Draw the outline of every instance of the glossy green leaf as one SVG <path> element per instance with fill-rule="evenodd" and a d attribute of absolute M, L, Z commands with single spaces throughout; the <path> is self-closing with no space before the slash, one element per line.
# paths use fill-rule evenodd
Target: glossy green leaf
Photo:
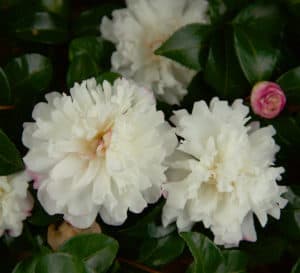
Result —
<path fill-rule="evenodd" d="M 117 73 L 113 72 L 106 72 L 96 77 L 96 80 L 98 84 L 102 84 L 104 82 L 102 81 L 107 81 L 112 84 L 113 84 L 115 80 L 121 77 L 121 75 Z"/>
<path fill-rule="evenodd" d="M 12 99 L 10 87 L 9 82 L 5 73 L 1 67 L 0 68 L 0 104 L 3 105 L 12 103 Z"/>
<path fill-rule="evenodd" d="M 246 269 L 248 260 L 247 256 L 244 252 L 237 250 L 226 250 L 222 252 L 222 253 L 224 257 L 224 263 L 220 265 L 216 273 L 246 273 Z"/>
<path fill-rule="evenodd" d="M 159 203 L 161 204 L 156 205 L 151 211 L 139 219 L 134 225 L 127 228 L 119 231 L 119 234 L 125 236 L 135 238 L 145 238 L 145 234 L 148 234 L 148 230 L 150 225 L 156 221 L 160 217 L 163 203 Z"/>
<path fill-rule="evenodd" d="M 203 66 L 203 62 L 201 62 L 201 53 L 207 48 L 208 44 L 207 40 L 211 33 L 212 29 L 211 25 L 198 24 L 196 23 L 185 26 L 177 31 L 166 41 L 157 49 L 155 50 L 155 54 L 164 56 L 176 61 L 185 66 L 192 69 L 196 70 L 200 70 Z"/>
<path fill-rule="evenodd" d="M 283 26 L 283 15 L 281 14 L 280 7 L 275 3 L 254 2 L 245 8 L 241 10 L 234 20 L 233 24 L 240 27 L 244 30 L 253 31 L 257 34 L 263 35 L 264 38 L 268 37 L 273 38 L 275 34 L 275 36 L 279 36 L 281 30 Z"/>
<path fill-rule="evenodd" d="M 297 263 L 296 263 L 292 269 L 291 273 L 300 273 L 300 258 Z"/>
<path fill-rule="evenodd" d="M 69 15 L 70 9 L 70 0 L 39 0 L 39 4 L 42 9 L 47 12 L 52 13 L 65 18 L 66 17 Z"/>
<path fill-rule="evenodd" d="M 109 273 L 120 273 L 120 269 L 121 267 L 120 263 L 116 260 L 110 268 L 108 272 Z"/>
<path fill-rule="evenodd" d="M 240 67 L 236 56 L 234 50 L 232 43 L 232 38 L 231 33 L 226 33 L 225 35 L 221 33 L 217 34 L 212 41 L 204 76 L 206 81 L 208 85 L 215 89 L 217 95 L 224 99 L 234 99 L 238 97 L 242 97 L 250 92 L 250 88 L 246 80 Z"/>
<path fill-rule="evenodd" d="M 84 261 L 87 266 L 92 269 L 99 273 L 105 272 L 110 267 L 114 260 L 116 256 L 118 249 L 118 242 L 112 238 L 109 237 L 103 234 L 82 234 L 72 238 L 59 247 L 59 251 L 64 252 L 71 254 Z"/>
<path fill-rule="evenodd" d="M 210 0 L 209 3 L 209 11 L 210 17 L 213 23 L 219 23 L 219 22 L 231 17 L 232 13 L 236 10 L 238 10 L 245 5 L 248 1 L 249 0 Z"/>
<path fill-rule="evenodd" d="M 75 58 L 74 58 L 69 67 L 67 77 L 67 83 L 69 87 L 72 87 L 75 82 L 80 82 L 87 79 L 91 77 L 95 77 L 100 73 L 100 69 L 96 62 L 90 56 L 86 54 L 83 54 L 79 56 Z"/>
<path fill-rule="evenodd" d="M 209 1 L 209 10 L 210 18 L 211 18 L 213 22 L 217 22 L 221 21 L 228 10 L 224 0 L 213 0 Z"/>
<path fill-rule="evenodd" d="M 11 30 L 17 38 L 29 41 L 38 42 L 48 44 L 59 44 L 63 43 L 68 40 L 68 35 L 67 22 L 59 17 L 49 13 L 45 12 L 35 12 L 34 14 L 30 14 L 20 18 L 11 24 L 10 27 Z"/>
<path fill-rule="evenodd" d="M 298 67 L 288 71 L 280 77 L 276 82 L 280 85 L 284 92 L 287 98 L 288 102 L 289 103 L 293 104 L 298 103 L 300 103 L 300 67 Z"/>
<path fill-rule="evenodd" d="M 84 263 L 75 257 L 65 253 L 52 253 L 40 258 L 36 265 L 35 272 L 36 273 L 88 273 L 88 271 L 85 267 Z"/>
<path fill-rule="evenodd" d="M 14 59 L 7 64 L 4 70 L 10 83 L 11 88 L 15 92 L 24 92 L 28 90 L 31 90 L 37 93 L 40 93 L 48 88 L 52 77 L 52 64 L 48 58 L 39 54 L 26 54 L 22 56 Z"/>
<path fill-rule="evenodd" d="M 289 148 L 293 149 L 300 148 L 300 128 L 296 121 L 293 117 L 280 117 L 276 119 L 275 119 L 270 122 L 275 128 L 276 130 L 276 134 L 275 136 L 279 144 L 286 149 Z"/>
<path fill-rule="evenodd" d="M 15 146 L 1 129 L 0 130 L 0 176 L 3 176 L 8 175 L 14 173 L 23 169 L 23 163 L 21 158 L 19 152 Z"/>
<path fill-rule="evenodd" d="M 12 273 L 36 273 L 35 270 L 35 269 L 38 259 L 37 257 L 31 257 L 31 258 L 23 260 L 16 265 Z"/>
<path fill-rule="evenodd" d="M 76 18 L 74 22 L 73 31 L 76 36 L 91 35 L 99 35 L 99 29 L 102 18 L 102 17 L 107 16 L 111 16 L 113 10 L 120 8 L 121 6 L 114 4 L 103 4 L 103 5 L 96 7 L 92 9 L 86 10 L 81 13 L 78 18 Z"/>
<path fill-rule="evenodd" d="M 265 80 L 269 80 L 274 70 L 279 57 L 279 50 L 275 47 L 267 40 L 255 35 L 254 32 L 248 32 L 244 30 L 240 27 L 235 27 L 234 32 L 234 43 L 235 49 L 239 62 L 244 73 L 250 84 L 254 84 L 259 81 Z"/>
<path fill-rule="evenodd" d="M 148 228 L 148 233 L 151 238 L 161 238 L 170 234 L 176 231 L 176 225 L 174 224 L 170 225 L 166 227 L 156 225 L 153 221 L 152 223 L 149 223 Z"/>
<path fill-rule="evenodd" d="M 184 232 L 179 235 L 183 238 L 187 245 L 194 258 L 194 264 L 192 273 L 211 273 L 216 271 L 219 266 L 223 261 L 223 257 L 220 251 L 216 245 L 206 237 L 200 233 L 192 232 Z"/>
<path fill-rule="evenodd" d="M 111 51 L 112 51 L 109 44 L 108 46 L 108 42 L 104 40 L 100 37 L 94 36 L 86 36 L 84 37 L 80 37 L 73 40 L 72 41 L 69 47 L 69 57 L 70 61 L 72 61 L 77 57 L 86 54 L 90 56 L 95 62 L 101 65 L 102 63 L 106 61 L 108 55 L 110 60 Z"/>
<path fill-rule="evenodd" d="M 77 57 L 86 54 L 91 56 L 96 62 L 100 62 L 102 50 L 103 50 L 103 40 L 101 37 L 91 36 L 88 36 L 84 37 L 80 37 L 75 39 L 71 41 L 69 48 L 69 57 L 70 61 L 75 60 L 73 59 Z"/>
<path fill-rule="evenodd" d="M 167 264 L 181 255 L 184 249 L 185 244 L 183 240 L 179 236 L 176 232 L 172 234 L 162 238 L 157 239 L 151 238 L 153 239 L 145 239 L 145 240 L 141 247 L 140 252 L 139 261 L 147 265 L 155 267 Z"/>

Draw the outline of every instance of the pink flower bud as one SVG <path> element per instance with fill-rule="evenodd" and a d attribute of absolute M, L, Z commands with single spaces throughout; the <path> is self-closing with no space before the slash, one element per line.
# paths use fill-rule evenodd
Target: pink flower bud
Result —
<path fill-rule="evenodd" d="M 258 82 L 253 88 L 251 94 L 251 106 L 254 113 L 264 118 L 271 119 L 277 116 L 283 109 L 286 103 L 286 98 L 284 93 L 278 84 L 271 82 L 263 81 L 265 82 Z"/>

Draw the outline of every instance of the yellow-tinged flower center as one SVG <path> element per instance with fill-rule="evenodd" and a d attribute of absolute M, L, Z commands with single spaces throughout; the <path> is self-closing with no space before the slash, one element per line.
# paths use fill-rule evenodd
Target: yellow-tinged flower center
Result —
<path fill-rule="evenodd" d="M 89 156 L 89 157 L 93 157 L 97 156 L 101 157 L 105 156 L 105 153 L 110 144 L 111 141 L 112 131 L 113 130 L 109 129 L 107 131 L 101 132 L 95 136 L 92 140 L 87 143 L 86 147 L 86 151 Z"/>
<path fill-rule="evenodd" d="M 1 187 L 0 188 L 0 200 L 5 193 L 5 190 Z"/>
<path fill-rule="evenodd" d="M 160 60 L 161 56 L 157 55 L 154 53 L 156 49 L 157 49 L 166 41 L 167 37 L 168 36 L 162 36 L 147 42 L 146 44 L 146 48 L 148 48 L 148 52 L 149 56 L 148 55 L 149 59 L 153 62 L 156 62 Z"/>

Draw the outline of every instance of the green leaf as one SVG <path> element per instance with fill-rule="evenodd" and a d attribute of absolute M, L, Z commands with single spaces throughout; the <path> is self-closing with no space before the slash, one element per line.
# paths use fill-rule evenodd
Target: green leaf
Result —
<path fill-rule="evenodd" d="M 59 17 L 49 13 L 45 12 L 35 12 L 34 14 L 30 14 L 26 16 L 22 17 L 11 25 L 10 28 L 16 37 L 23 40 L 36 42 L 48 44 L 60 44 L 66 42 L 68 38 L 67 22 Z"/>
<path fill-rule="evenodd" d="M 129 237 L 136 238 L 140 238 L 144 239 L 146 234 L 148 234 L 149 226 L 153 223 L 160 217 L 162 209 L 163 203 L 161 203 L 156 206 L 147 214 L 138 220 L 137 223 L 132 226 L 125 229 L 119 231 L 119 234 L 124 236 L 124 235 Z"/>
<path fill-rule="evenodd" d="M 282 29 L 284 20 L 283 21 L 283 16 L 280 11 L 280 9 L 278 5 L 274 3 L 264 3 L 256 2 L 258 3 L 253 3 L 249 5 L 245 8 L 241 10 L 234 20 L 233 24 L 242 28 L 243 30 L 252 31 L 263 36 L 264 38 L 268 37 L 270 38 L 274 38 L 274 36 L 278 37 Z"/>
<path fill-rule="evenodd" d="M 218 22 L 222 20 L 227 11 L 227 8 L 225 2 L 222 0 L 213 0 L 209 1 L 209 10 L 210 18 L 211 18 L 213 22 Z"/>
<path fill-rule="evenodd" d="M 43 10 L 54 14 L 62 17 L 66 17 L 69 15 L 70 9 L 70 0 L 39 0 L 39 4 L 42 9 Z"/>
<path fill-rule="evenodd" d="M 299 149 L 300 147 L 300 128 L 295 119 L 291 116 L 287 117 L 283 116 L 285 117 L 280 117 L 275 119 L 269 122 L 275 127 L 276 131 L 276 134 L 275 139 L 276 137 L 278 143 L 285 148 L 285 152 L 287 148 L 295 149 Z"/>
<path fill-rule="evenodd" d="M 184 240 L 187 243 L 188 247 L 194 258 L 194 264 L 192 273 L 210 273 L 215 272 L 219 266 L 223 261 L 223 257 L 218 247 L 211 241 L 206 237 L 200 233 L 192 232 L 186 232 L 179 234 Z"/>
<path fill-rule="evenodd" d="M 73 59 L 77 57 L 86 54 L 91 56 L 95 61 L 96 62 L 100 62 L 101 58 L 101 54 L 103 49 L 103 40 L 101 37 L 91 36 L 87 36 L 85 37 L 80 37 L 75 39 L 71 41 L 69 48 L 69 57 L 70 61 L 75 60 Z"/>
<path fill-rule="evenodd" d="M 98 84 L 102 84 L 105 80 L 112 84 L 113 84 L 115 80 L 121 77 L 121 75 L 117 73 L 113 72 L 106 72 L 96 77 L 96 80 Z"/>
<path fill-rule="evenodd" d="M 31 258 L 23 260 L 16 265 L 12 273 L 36 273 L 35 268 L 38 261 L 38 258 L 36 257 L 31 257 Z"/>
<path fill-rule="evenodd" d="M 283 90 L 287 98 L 288 102 L 292 104 L 296 103 L 300 103 L 300 67 L 298 67 L 288 71 L 280 77 L 277 81 L 277 82 L 281 87 Z"/>
<path fill-rule="evenodd" d="M 63 244 L 58 250 L 62 252 L 66 252 L 75 256 L 81 260 L 83 260 L 88 267 L 94 270 L 99 273 L 105 272 L 110 267 L 114 260 L 116 256 L 118 249 L 118 242 L 112 238 L 109 237 L 103 234 L 82 234 L 72 238 Z"/>
<path fill-rule="evenodd" d="M 204 74 L 205 80 L 216 92 L 218 96 L 224 99 L 234 99 L 238 97 L 242 97 L 250 92 L 250 88 L 248 84 L 238 63 L 232 44 L 232 37 L 230 32 L 225 34 L 220 33 L 213 38 L 210 49 L 207 63 Z"/>
<path fill-rule="evenodd" d="M 87 54 L 83 54 L 74 58 L 69 67 L 67 77 L 67 81 L 68 87 L 72 87 L 75 82 L 80 82 L 89 78 L 97 76 L 100 72 L 100 69 L 95 61 Z"/>
<path fill-rule="evenodd" d="M 300 258 L 297 263 L 296 263 L 292 269 L 291 273 L 300 273 Z"/>
<path fill-rule="evenodd" d="M 220 265 L 216 273 L 245 273 L 247 265 L 248 259 L 247 255 L 243 252 L 238 250 L 226 250 L 222 252 L 222 253 L 224 257 L 224 263 Z"/>
<path fill-rule="evenodd" d="M 211 25 L 207 25 L 195 23 L 185 26 L 178 30 L 166 41 L 157 49 L 155 50 L 155 54 L 164 56 L 176 61 L 185 66 L 192 69 L 196 70 L 200 70 L 204 65 L 201 61 L 200 56 L 207 47 L 207 41 L 211 33 L 212 29 Z"/>
<path fill-rule="evenodd" d="M 69 57 L 70 61 L 72 61 L 77 57 L 86 54 L 90 56 L 95 62 L 101 66 L 105 66 L 108 60 L 110 65 L 110 57 L 112 53 L 113 49 L 113 48 L 110 43 L 106 41 L 100 37 L 94 36 L 86 36 L 84 37 L 80 37 L 73 40 L 72 41 L 69 47 Z"/>
<path fill-rule="evenodd" d="M 0 68 L 0 104 L 4 105 L 5 104 L 11 104 L 12 102 L 11 92 L 9 82 L 5 73 L 1 67 Z"/>
<path fill-rule="evenodd" d="M 149 266 L 155 266 L 153 267 L 164 265 L 170 262 L 182 254 L 185 244 L 183 240 L 179 237 L 177 233 L 172 234 L 162 238 L 156 239 L 145 239 L 145 240 L 141 247 L 140 252 L 139 261 Z"/>
<path fill-rule="evenodd" d="M 279 57 L 279 50 L 272 45 L 268 40 L 254 34 L 254 32 L 247 32 L 240 27 L 236 26 L 234 29 L 234 43 L 235 49 L 239 62 L 244 73 L 250 84 L 254 85 L 256 82 L 270 79 L 274 69 Z"/>
<path fill-rule="evenodd" d="M 38 273 L 86 273 L 91 272 L 86 269 L 84 263 L 83 263 L 75 257 L 72 256 L 68 254 L 62 253 L 53 253 L 45 256 L 40 259 L 39 260 L 36 265 L 35 272 Z"/>
<path fill-rule="evenodd" d="M 176 225 L 174 224 L 170 225 L 166 227 L 156 225 L 153 221 L 152 223 L 149 223 L 148 228 L 148 233 L 151 238 L 161 238 L 170 234 L 176 231 Z"/>
<path fill-rule="evenodd" d="M 9 139 L 4 132 L 0 129 L 0 176 L 3 176 L 8 175 L 14 173 L 23 169 L 23 163 L 21 158 L 19 152 L 15 146 Z"/>
<path fill-rule="evenodd" d="M 76 36 L 91 35 L 99 35 L 99 27 L 103 16 L 110 16 L 112 12 L 116 9 L 120 8 L 121 6 L 114 4 L 103 4 L 103 5 L 96 7 L 95 8 L 83 11 L 75 21 L 74 20 L 73 32 Z"/>
<path fill-rule="evenodd" d="M 48 88 L 52 77 L 52 64 L 48 58 L 39 54 L 26 54 L 12 60 L 6 65 L 5 70 L 6 74 L 11 86 L 12 90 L 19 93 L 24 91 L 31 90 L 37 93 L 40 93 Z"/>
<path fill-rule="evenodd" d="M 245 5 L 248 1 L 249 0 L 210 0 L 209 3 L 209 11 L 210 17 L 213 23 L 219 23 L 220 21 L 224 21 L 224 19 L 231 17 L 231 14 L 236 10 L 238 10 Z"/>

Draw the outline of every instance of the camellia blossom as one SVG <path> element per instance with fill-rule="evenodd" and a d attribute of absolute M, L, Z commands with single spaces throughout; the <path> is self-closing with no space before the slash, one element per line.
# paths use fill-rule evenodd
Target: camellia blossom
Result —
<path fill-rule="evenodd" d="M 31 214 L 31 210 L 33 206 L 33 200 L 29 192 L 27 191 L 28 187 L 28 183 L 30 180 L 29 176 L 24 172 L 18 173 L 6 176 L 0 176 L 0 235 L 1 237 L 6 230 L 10 236 L 15 237 L 19 236 L 21 234 L 23 226 L 23 221 Z"/>
<path fill-rule="evenodd" d="M 70 91 L 71 95 L 61 94 L 53 92 L 45 96 L 47 101 L 36 105 L 33 111 L 33 118 L 36 122 L 24 124 L 23 144 L 30 149 L 24 160 L 28 168 L 39 180 L 37 184 L 39 201 L 49 214 L 63 214 L 66 221 L 79 228 L 88 228 L 94 221 L 98 213 L 106 223 L 113 225 L 121 225 L 126 219 L 128 210 L 138 214 L 150 203 L 157 201 L 160 196 L 161 185 L 165 180 L 165 158 L 173 152 L 177 144 L 177 139 L 173 129 L 165 122 L 163 112 L 156 111 L 155 100 L 152 93 L 125 79 L 119 79 L 112 85 L 105 81 L 102 86 L 97 84 L 95 79 L 90 79 L 74 86 Z"/>
<path fill-rule="evenodd" d="M 286 103 L 286 98 L 284 93 L 278 84 L 271 82 L 263 81 L 265 82 L 260 82 L 255 85 L 252 90 L 251 95 L 251 105 L 254 113 L 264 118 L 271 119 L 279 115 L 279 114 L 283 109 Z"/>
<path fill-rule="evenodd" d="M 176 220 L 179 230 L 189 230 L 195 222 L 202 221 L 205 227 L 211 229 L 215 237 L 215 243 L 224 245 L 228 247 L 238 245 L 240 240 L 256 241 L 256 235 L 253 218 L 254 213 L 264 227 L 267 222 L 267 214 L 271 215 L 277 219 L 280 217 L 280 209 L 286 205 L 287 201 L 280 196 L 286 191 L 286 187 L 277 185 L 276 180 L 280 180 L 284 169 L 280 167 L 273 167 L 275 155 L 279 148 L 275 143 L 272 137 L 276 132 L 272 126 L 260 128 L 258 123 L 251 123 L 247 126 L 249 108 L 243 105 L 241 100 L 237 100 L 230 106 L 224 101 L 214 98 L 208 107 L 204 101 L 195 102 L 191 115 L 185 110 L 176 111 L 171 121 L 176 125 L 177 135 L 183 139 L 175 152 L 170 159 L 170 168 L 167 172 L 168 181 L 163 188 L 169 193 L 163 212 L 162 219 L 165 226 Z"/>
<path fill-rule="evenodd" d="M 195 74 L 195 72 L 186 68 L 181 65 L 162 56 L 155 55 L 154 51 L 176 31 L 181 27 L 191 23 L 208 23 L 208 4 L 206 0 L 126 0 L 127 8 L 113 11 L 112 15 L 113 19 L 103 18 L 100 28 L 103 37 L 116 45 L 116 51 L 113 55 L 111 60 L 113 70 L 129 78 L 131 78 L 150 89 L 153 90 L 158 98 L 170 104 L 179 104 L 180 100 L 187 94 L 187 86 Z"/>

